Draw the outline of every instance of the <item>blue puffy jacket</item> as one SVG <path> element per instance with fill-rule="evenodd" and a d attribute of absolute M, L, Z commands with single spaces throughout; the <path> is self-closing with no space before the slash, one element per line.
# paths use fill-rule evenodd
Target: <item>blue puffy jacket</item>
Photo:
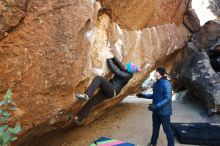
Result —
<path fill-rule="evenodd" d="M 157 109 L 153 111 L 155 113 L 161 115 L 171 115 L 172 113 L 172 86 L 170 82 L 170 81 L 165 78 L 162 78 L 160 79 L 154 83 L 153 88 L 153 94 L 143 94 L 143 98 L 152 99 L 153 99 L 153 105 L 154 103 L 157 107 Z"/>

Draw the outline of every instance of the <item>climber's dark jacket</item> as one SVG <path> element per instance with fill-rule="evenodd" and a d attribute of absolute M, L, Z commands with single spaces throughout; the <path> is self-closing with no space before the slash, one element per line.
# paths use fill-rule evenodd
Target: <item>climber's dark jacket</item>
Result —
<path fill-rule="evenodd" d="M 123 65 L 118 59 L 114 57 L 114 58 L 107 59 L 107 64 L 109 68 L 114 74 L 113 79 L 112 77 L 109 81 L 112 85 L 113 83 L 114 89 L 115 87 L 116 94 L 120 93 L 121 90 L 128 82 L 133 76 L 133 74 L 128 72 Z"/>

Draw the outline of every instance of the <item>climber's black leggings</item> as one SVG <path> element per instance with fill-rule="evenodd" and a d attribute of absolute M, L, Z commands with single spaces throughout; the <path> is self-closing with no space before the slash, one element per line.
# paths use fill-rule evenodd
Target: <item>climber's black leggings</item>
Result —
<path fill-rule="evenodd" d="M 84 118 L 88 116 L 92 108 L 97 104 L 106 99 L 112 98 L 114 95 L 114 86 L 107 80 L 101 76 L 96 76 L 88 88 L 85 92 L 89 97 L 92 97 L 83 107 L 78 114 L 78 117 L 80 121 L 84 119 Z M 101 88 L 100 89 L 97 94 L 93 96 L 94 93 L 97 88 Z"/>

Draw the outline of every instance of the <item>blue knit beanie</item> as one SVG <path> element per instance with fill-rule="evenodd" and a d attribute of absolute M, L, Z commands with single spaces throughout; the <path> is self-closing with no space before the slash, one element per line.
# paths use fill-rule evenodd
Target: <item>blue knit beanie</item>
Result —
<path fill-rule="evenodd" d="M 137 65 L 133 63 L 127 63 L 126 66 L 126 68 L 128 72 L 133 74 L 134 73 L 142 71 L 141 70 L 141 68 Z"/>

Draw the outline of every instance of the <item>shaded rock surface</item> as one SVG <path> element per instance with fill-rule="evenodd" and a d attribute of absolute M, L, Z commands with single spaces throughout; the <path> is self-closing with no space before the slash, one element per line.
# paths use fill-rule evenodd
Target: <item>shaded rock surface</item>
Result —
<path fill-rule="evenodd" d="M 183 21 L 187 28 L 192 32 L 198 32 L 201 26 L 200 25 L 200 21 L 197 15 L 198 14 L 196 14 L 194 9 L 189 9 L 191 10 L 187 10 L 184 14 L 184 21 Z"/>
<path fill-rule="evenodd" d="M 213 68 L 216 72 L 220 73 L 220 56 L 216 57 L 211 59 L 211 64 Z"/>
<path fill-rule="evenodd" d="M 175 68 L 172 75 L 175 81 L 180 83 L 194 93 L 198 98 L 204 102 L 209 112 L 216 112 L 220 110 L 219 105 L 220 107 L 220 77 L 216 70 L 214 70 L 210 62 L 210 58 L 207 50 L 209 50 L 218 42 L 220 21 L 218 20 L 208 22 L 201 28 L 199 32 L 194 34 L 191 41 L 185 48 L 185 51 L 179 57 L 181 61 L 175 63 Z"/>
<path fill-rule="evenodd" d="M 210 4 L 210 6 L 209 6 L 213 13 L 218 17 L 220 17 L 220 1 L 218 0 L 209 0 Z"/>
<path fill-rule="evenodd" d="M 214 48 L 219 44 L 220 44 L 219 33 L 220 35 L 220 26 L 218 25 L 220 21 L 219 19 L 215 19 L 217 20 L 208 21 L 202 28 L 198 33 L 193 34 L 192 39 L 193 41 L 194 39 L 195 46 L 201 50 L 201 49 L 205 49 L 208 52 Z"/>
<path fill-rule="evenodd" d="M 11 88 L 14 94 L 13 98 L 17 104 L 18 110 L 14 115 L 21 123 L 24 137 L 19 139 L 21 141 L 25 138 L 33 138 L 34 135 L 38 135 L 59 127 L 65 122 L 65 117 L 69 114 L 76 114 L 85 103 L 76 100 L 72 93 L 83 92 L 95 75 L 110 76 L 106 63 L 106 59 L 115 55 L 124 63 L 131 61 L 140 65 L 145 71 L 135 76 L 118 97 L 111 99 L 100 104 L 95 108 L 85 123 L 89 123 L 99 116 L 106 110 L 121 101 L 125 96 L 134 92 L 138 85 L 142 81 L 144 76 L 146 76 L 157 66 L 163 63 L 174 53 L 183 47 L 189 38 L 190 34 L 187 28 L 181 22 L 179 13 L 176 18 L 173 12 L 173 18 L 162 23 L 155 21 L 152 25 L 158 26 L 145 28 L 139 31 L 123 29 L 106 14 L 102 12 L 98 16 L 98 12 L 101 7 L 99 3 L 95 1 L 78 0 L 74 1 L 68 0 L 64 1 L 54 0 L 41 1 L 43 0 L 37 0 L 33 1 L 28 1 L 25 16 L 21 23 L 3 39 L 0 42 L 0 92 L 2 96 L 8 88 Z M 177 11 L 183 14 L 182 1 L 177 2 L 174 0 L 175 4 L 170 6 L 169 9 L 177 10 L 177 3 L 181 9 Z M 163 9 L 158 12 L 162 15 Z M 169 4 L 164 1 L 164 6 Z M 171 23 L 178 22 L 179 24 Z"/>
<path fill-rule="evenodd" d="M 216 45 L 213 49 L 216 54 L 220 55 L 220 44 Z"/>
<path fill-rule="evenodd" d="M 183 15 L 188 6 L 188 4 L 190 0 L 125 0 L 121 1 L 115 0 L 100 0 L 103 7 L 108 13 L 114 21 L 118 23 L 122 28 L 133 29 L 140 29 L 146 27 L 161 25 L 169 23 L 182 23 L 183 19 Z"/>

